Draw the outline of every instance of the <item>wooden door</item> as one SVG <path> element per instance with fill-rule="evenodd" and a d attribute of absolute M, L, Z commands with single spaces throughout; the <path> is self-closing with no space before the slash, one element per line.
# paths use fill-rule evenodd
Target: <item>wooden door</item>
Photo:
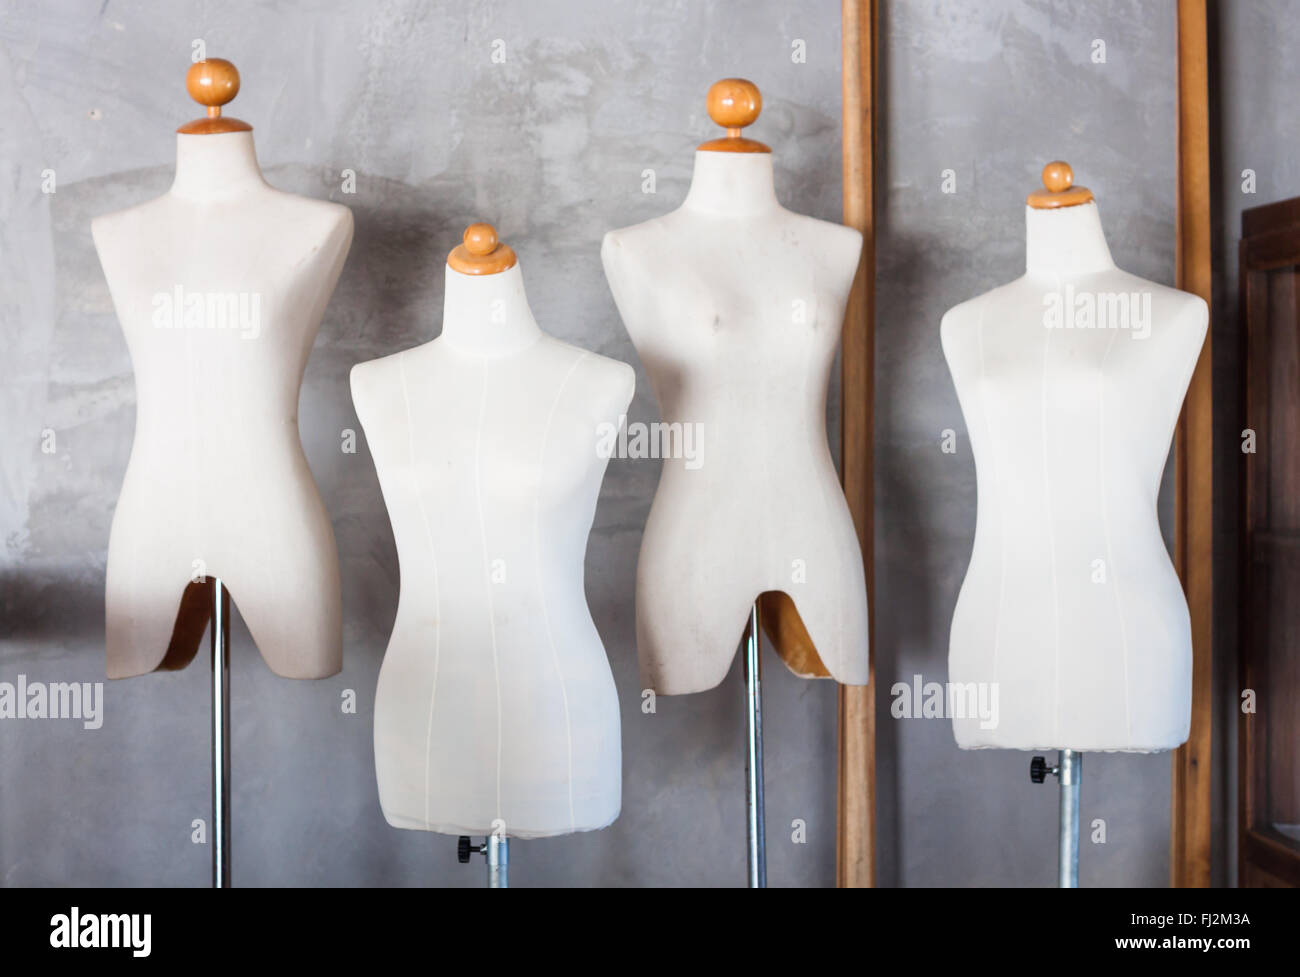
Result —
<path fill-rule="evenodd" d="M 1240 679 L 1242 695 L 1239 744 L 1239 884 L 1243 886 L 1300 886 L 1300 197 L 1244 212 L 1240 254 L 1241 320 L 1245 334 L 1246 430 L 1242 432 L 1243 452 Z M 1255 453 L 1248 452 L 1253 431 Z"/>

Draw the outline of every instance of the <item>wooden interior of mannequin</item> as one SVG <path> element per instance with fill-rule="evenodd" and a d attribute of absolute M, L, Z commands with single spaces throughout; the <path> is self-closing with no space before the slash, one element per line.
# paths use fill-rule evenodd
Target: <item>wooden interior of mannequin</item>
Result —
<path fill-rule="evenodd" d="M 726 129 L 727 135 L 707 141 L 697 147 L 699 151 L 741 153 L 772 153 L 767 144 L 742 136 L 742 129 L 754 123 L 762 110 L 762 94 L 754 82 L 741 78 L 726 78 L 710 86 L 706 102 L 708 114 L 716 124 Z M 767 591 L 758 596 L 760 623 L 773 647 L 791 670 L 801 675 L 812 677 L 829 677 L 830 673 L 822 661 L 792 598 L 785 591 Z"/>
<path fill-rule="evenodd" d="M 206 135 L 253 130 L 251 125 L 237 118 L 222 116 L 222 106 L 233 100 L 240 90 L 240 75 L 233 63 L 225 59 L 213 58 L 195 62 L 186 74 L 186 90 L 192 98 L 207 109 L 207 115 L 178 127 L 178 134 Z M 157 670 L 178 670 L 186 668 L 197 654 L 214 610 L 213 587 L 210 580 L 191 581 L 183 591 L 167 651 Z"/>
<path fill-rule="evenodd" d="M 163 671 L 181 670 L 187 667 L 197 654 L 214 610 L 213 586 L 211 580 L 191 581 L 183 591 L 167 650 L 156 670 Z"/>

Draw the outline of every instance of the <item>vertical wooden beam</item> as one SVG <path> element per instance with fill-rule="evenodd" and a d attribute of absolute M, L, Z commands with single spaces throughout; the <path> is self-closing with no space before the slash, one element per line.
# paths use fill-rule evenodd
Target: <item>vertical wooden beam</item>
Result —
<path fill-rule="evenodd" d="M 842 0 L 842 109 L 843 223 L 862 232 L 864 239 L 862 261 L 848 302 L 843 331 L 841 385 L 842 416 L 841 451 L 844 490 L 853 516 L 863 554 L 871 622 L 875 619 L 873 527 L 874 282 L 875 270 L 874 235 L 873 159 L 876 87 L 874 74 L 877 25 L 875 0 Z M 839 686 L 838 727 L 837 886 L 866 887 L 875 883 L 874 833 L 875 819 L 875 651 L 872 637 L 872 668 L 869 686 Z"/>
<path fill-rule="evenodd" d="M 1173 754 L 1171 815 L 1170 880 L 1173 887 L 1209 887 L 1211 872 L 1211 799 L 1213 586 L 1212 495 L 1212 330 L 1207 336 L 1187 393 L 1175 436 L 1175 562 L 1190 608 L 1193 655 L 1192 711 L 1189 740 Z M 1211 193 L 1209 157 L 1208 57 L 1206 0 L 1179 0 L 1177 7 L 1178 145 L 1176 286 L 1211 302 Z"/>

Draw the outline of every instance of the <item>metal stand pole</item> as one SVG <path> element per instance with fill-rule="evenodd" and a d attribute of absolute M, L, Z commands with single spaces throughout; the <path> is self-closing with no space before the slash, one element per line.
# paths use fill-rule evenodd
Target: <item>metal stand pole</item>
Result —
<path fill-rule="evenodd" d="M 212 738 L 212 801 L 213 805 L 211 831 L 213 863 L 213 888 L 230 888 L 230 880 L 230 723 L 229 640 L 230 596 L 220 579 L 213 577 L 213 612 L 211 624 L 211 653 L 212 675 L 211 698 Z"/>
<path fill-rule="evenodd" d="M 1058 778 L 1060 787 L 1059 810 L 1058 885 L 1065 888 L 1078 888 L 1080 826 L 1079 819 L 1082 754 L 1071 750 L 1062 750 L 1059 755 L 1058 766 Z"/>
<path fill-rule="evenodd" d="M 1031 782 L 1042 784 L 1049 773 L 1057 777 L 1060 785 L 1058 828 L 1058 886 L 1065 888 L 1078 888 L 1080 824 L 1080 788 L 1082 777 L 1082 753 L 1066 749 L 1059 752 L 1058 765 L 1048 768 L 1044 756 L 1034 756 L 1031 761 Z"/>
<path fill-rule="evenodd" d="M 493 834 L 488 836 L 486 844 L 486 858 L 488 870 L 488 888 L 508 888 L 508 882 L 509 842 L 507 837 L 503 835 Z"/>
<path fill-rule="evenodd" d="M 760 633 L 759 607 L 757 601 L 753 606 L 746 636 L 746 646 L 744 660 L 748 745 L 746 763 L 747 809 L 748 885 L 752 888 L 766 888 L 764 781 L 763 768 L 762 735 Z"/>
<path fill-rule="evenodd" d="M 472 845 L 470 836 L 459 836 L 458 841 L 458 861 L 462 864 L 468 863 L 472 853 L 482 853 L 486 859 L 488 873 L 487 882 L 489 888 L 508 888 L 509 841 L 505 833 L 494 833 L 486 836 L 485 842 L 481 845 Z"/>

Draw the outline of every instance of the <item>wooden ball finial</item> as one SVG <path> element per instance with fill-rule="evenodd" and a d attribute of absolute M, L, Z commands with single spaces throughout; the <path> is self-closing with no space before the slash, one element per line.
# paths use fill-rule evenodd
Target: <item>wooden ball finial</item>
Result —
<path fill-rule="evenodd" d="M 463 243 L 452 250 L 448 256 L 447 263 L 454 271 L 470 275 L 488 275 L 505 271 L 516 264 L 516 256 L 512 248 L 499 242 L 498 234 L 491 224 L 477 221 L 467 227 L 463 236 Z"/>
<path fill-rule="evenodd" d="M 463 237 L 464 245 L 471 255 L 479 257 L 489 255 L 497 248 L 499 241 L 495 228 L 491 224 L 479 222 L 468 226 Z"/>
<path fill-rule="evenodd" d="M 1049 192 L 1058 193 L 1065 191 L 1072 186 L 1074 178 L 1072 167 L 1064 161 L 1051 161 L 1043 167 L 1042 174 L 1043 183 Z"/>
<path fill-rule="evenodd" d="M 1027 196 L 1028 205 L 1037 209 L 1053 209 L 1072 206 L 1094 201 L 1093 193 L 1085 187 L 1075 187 L 1073 169 L 1068 163 L 1062 160 L 1056 160 L 1045 164 L 1041 174 L 1044 190 L 1036 190 Z"/>
<path fill-rule="evenodd" d="M 186 87 L 189 94 L 195 101 L 209 108 L 210 116 L 214 107 L 220 112 L 219 107 L 231 102 L 237 95 L 240 85 L 239 73 L 233 63 L 224 59 L 214 58 L 193 63 L 186 76 Z"/>
<path fill-rule="evenodd" d="M 761 93 L 755 84 L 745 79 L 729 78 L 714 83 L 709 90 L 706 101 L 708 113 L 715 123 L 729 130 L 738 130 L 752 124 L 761 113 L 762 103 Z"/>
<path fill-rule="evenodd" d="M 697 148 L 701 150 L 731 152 L 770 152 L 770 148 L 760 142 L 743 137 L 740 131 L 755 122 L 762 110 L 762 96 L 757 86 L 751 81 L 741 78 L 725 78 L 710 86 L 706 101 L 707 111 L 713 121 L 727 130 L 727 136 L 705 142 Z"/>
<path fill-rule="evenodd" d="M 190 122 L 178 128 L 177 132 L 189 134 L 211 134 L 251 130 L 252 126 L 240 120 L 222 116 L 222 107 L 236 97 L 240 89 L 240 75 L 234 64 L 226 59 L 213 58 L 195 62 L 189 69 L 186 76 L 186 88 L 191 98 L 207 108 L 207 116 Z"/>

